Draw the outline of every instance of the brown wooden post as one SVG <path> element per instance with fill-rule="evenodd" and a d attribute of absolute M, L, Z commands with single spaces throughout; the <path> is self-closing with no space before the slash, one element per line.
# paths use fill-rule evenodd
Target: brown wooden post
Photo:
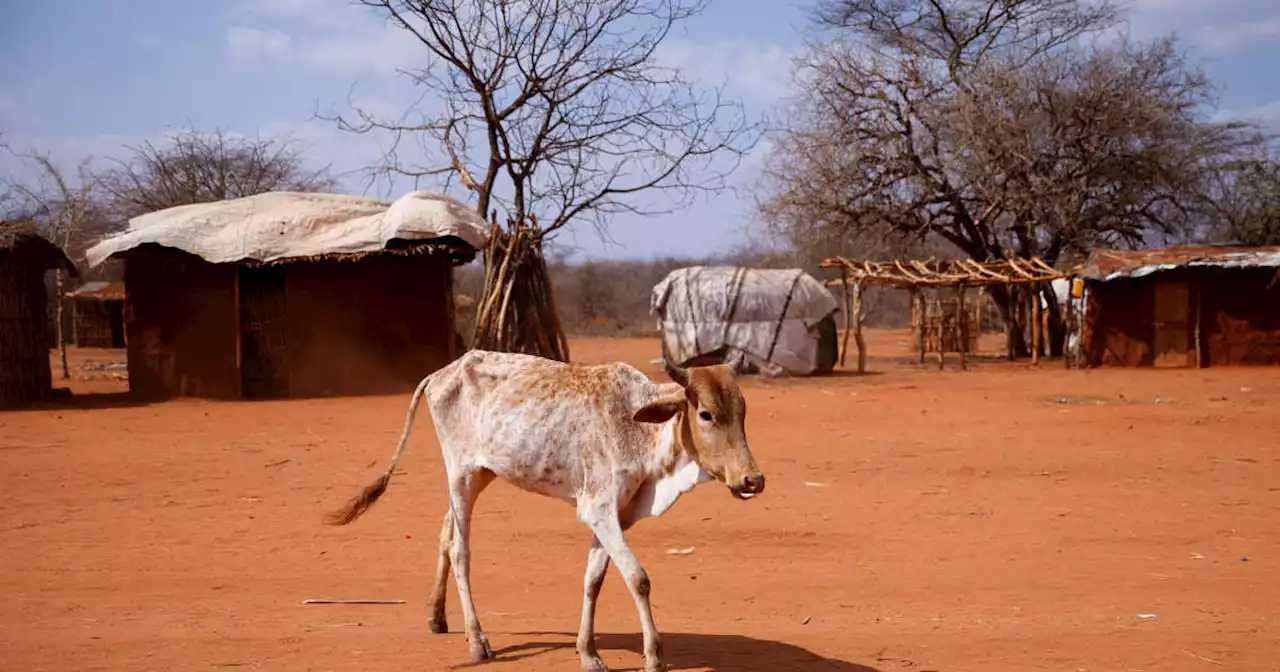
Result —
<path fill-rule="evenodd" d="M 1012 284 L 1006 284 L 1005 287 L 1007 292 L 1006 311 L 1007 360 L 1012 361 L 1015 359 L 1015 326 L 1017 322 L 1018 304 L 1016 297 L 1016 286 Z"/>
<path fill-rule="evenodd" d="M 1048 309 L 1042 309 L 1040 322 L 1041 342 L 1041 346 L 1044 351 L 1044 356 L 1047 357 L 1051 354 L 1051 346 L 1049 342 L 1050 328 L 1049 330 L 1050 312 Z M 1051 285 L 1043 288 L 1046 303 L 1050 301 L 1056 301 L 1056 294 L 1053 293 Z"/>
<path fill-rule="evenodd" d="M 857 366 L 858 373 L 865 373 L 866 367 L 866 346 L 862 331 L 862 304 L 863 292 L 862 279 L 855 280 L 853 292 L 853 321 L 854 337 L 858 353 Z"/>
<path fill-rule="evenodd" d="M 964 283 L 961 283 L 958 288 L 957 310 L 959 349 L 961 370 L 967 370 L 968 331 L 967 324 L 967 314 L 965 298 L 966 290 Z"/>
<path fill-rule="evenodd" d="M 1195 368 L 1201 368 L 1204 366 L 1203 359 L 1202 316 L 1202 283 L 1198 277 L 1192 286 L 1195 293 L 1194 304 L 1194 312 L 1193 316 L 1194 322 L 1194 352 L 1196 359 Z"/>
<path fill-rule="evenodd" d="M 844 313 L 844 333 L 840 353 L 840 365 L 843 369 L 845 365 L 852 319 L 851 312 L 851 303 L 849 289 L 849 274 L 847 266 L 841 265 L 842 293 Z"/>
<path fill-rule="evenodd" d="M 235 348 L 234 352 L 235 362 L 235 382 L 236 398 L 244 398 L 243 383 L 244 379 L 242 346 L 244 326 L 242 322 L 241 311 L 241 289 L 240 284 L 241 266 L 235 265 L 233 272 L 233 315 L 235 339 Z"/>
<path fill-rule="evenodd" d="M 937 353 L 938 369 L 943 371 L 945 360 L 945 318 L 942 305 L 942 301 L 939 293 L 935 291 L 933 302 L 935 314 L 938 318 L 937 343 Z"/>
<path fill-rule="evenodd" d="M 925 357 L 925 349 L 926 345 L 925 332 L 925 322 L 926 318 L 925 302 L 921 289 L 917 286 L 913 286 L 911 291 L 916 330 L 915 336 L 918 349 L 918 363 L 923 364 Z"/>
<path fill-rule="evenodd" d="M 1041 310 L 1041 304 L 1039 291 L 1035 283 L 1028 285 L 1031 305 L 1031 356 L 1033 365 L 1038 365 L 1040 357 L 1040 347 L 1042 335 L 1040 322 Z"/>

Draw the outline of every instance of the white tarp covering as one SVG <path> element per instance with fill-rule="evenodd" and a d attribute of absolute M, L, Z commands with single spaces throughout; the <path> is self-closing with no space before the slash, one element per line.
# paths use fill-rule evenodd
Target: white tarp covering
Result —
<path fill-rule="evenodd" d="M 818 323 L 838 310 L 837 302 L 822 283 L 797 268 L 780 270 L 698 266 L 674 270 L 653 288 L 650 309 L 659 319 L 664 356 L 677 365 L 724 348 L 727 352 L 725 362 L 740 371 L 756 370 L 767 375 L 809 375 L 817 369 L 819 344 Z"/>
<path fill-rule="evenodd" d="M 174 207 L 132 218 L 126 231 L 101 241 L 86 252 L 88 264 L 96 266 L 112 255 L 151 243 L 182 250 L 214 263 L 236 262 L 247 259 L 266 261 L 336 253 L 341 254 L 371 252 L 384 249 L 389 240 L 422 241 L 453 236 L 478 249 L 487 246 L 490 227 L 483 217 L 460 201 L 432 191 L 414 191 L 391 203 L 376 199 L 338 194 L 287 192 L 271 192 L 238 199 Z"/>

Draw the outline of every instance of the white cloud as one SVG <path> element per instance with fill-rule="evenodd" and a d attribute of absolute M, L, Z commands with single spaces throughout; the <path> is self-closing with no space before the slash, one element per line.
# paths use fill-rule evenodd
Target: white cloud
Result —
<path fill-rule="evenodd" d="M 276 29 L 265 29 L 240 25 L 229 27 L 226 33 L 226 44 L 229 55 L 236 61 L 245 62 L 258 62 L 266 60 L 278 60 L 286 57 L 291 50 L 292 39 L 288 34 Z"/>
<path fill-rule="evenodd" d="M 1207 26 L 1200 32 L 1199 39 L 1211 50 L 1222 52 L 1236 50 L 1271 42 L 1280 42 L 1280 16 L 1261 21 L 1243 21 L 1233 23 Z"/>
<path fill-rule="evenodd" d="M 755 102 L 774 103 L 787 93 L 790 87 L 793 49 L 775 43 L 761 42 L 734 38 L 700 43 L 682 39 L 671 39 L 663 44 L 658 55 L 668 66 L 678 69 L 688 78 L 704 86 L 718 86 L 723 83 L 734 92 Z"/>
<path fill-rule="evenodd" d="M 1252 122 L 1280 130 L 1280 100 L 1274 100 L 1267 103 L 1243 110 L 1221 110 L 1214 115 L 1214 121 L 1243 121 Z"/>
<path fill-rule="evenodd" d="M 1210 2 L 1206 0 L 1135 0 L 1127 4 L 1127 30 L 1135 37 L 1142 39 L 1173 33 L 1210 52 L 1220 53 L 1239 50 L 1267 43 L 1280 41 L 1280 14 L 1273 0 L 1234 0 L 1230 2 Z"/>
<path fill-rule="evenodd" d="M 422 57 L 423 47 L 406 31 L 395 28 L 369 8 L 330 0 L 255 0 L 244 4 L 239 14 L 241 24 L 228 30 L 228 53 L 236 60 L 254 60 L 259 54 L 280 57 L 287 51 L 291 60 L 322 74 L 347 78 L 365 75 L 392 76 L 401 68 L 409 68 Z"/>

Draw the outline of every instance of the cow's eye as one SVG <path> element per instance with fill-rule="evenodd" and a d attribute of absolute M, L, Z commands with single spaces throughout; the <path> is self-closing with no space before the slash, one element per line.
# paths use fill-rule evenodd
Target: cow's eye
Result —
<path fill-rule="evenodd" d="M 712 414 L 706 410 L 700 410 L 699 415 L 700 419 L 707 422 L 712 422 L 713 418 Z"/>

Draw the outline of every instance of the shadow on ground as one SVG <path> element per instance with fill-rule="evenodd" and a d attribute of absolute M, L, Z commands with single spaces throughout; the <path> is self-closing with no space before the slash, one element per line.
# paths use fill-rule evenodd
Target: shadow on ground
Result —
<path fill-rule="evenodd" d="M 882 672 L 876 668 L 856 663 L 826 658 L 795 645 L 734 635 L 663 633 L 662 640 L 666 662 L 670 670 L 706 669 L 715 672 L 741 671 Z M 574 649 L 576 633 L 511 633 L 537 639 L 496 651 L 495 663 L 513 663 L 516 668 L 522 667 L 519 663 L 553 651 Z M 623 650 L 629 652 L 631 657 L 612 669 L 616 672 L 643 669 L 642 636 L 638 634 L 597 634 L 596 641 L 600 653 L 610 660 L 609 652 Z"/>
<path fill-rule="evenodd" d="M 66 410 L 90 410 L 137 407 L 151 405 L 152 401 L 137 398 L 129 392 L 95 393 L 73 394 L 64 390 L 56 390 L 48 398 L 1 409 L 7 412 Z"/>

